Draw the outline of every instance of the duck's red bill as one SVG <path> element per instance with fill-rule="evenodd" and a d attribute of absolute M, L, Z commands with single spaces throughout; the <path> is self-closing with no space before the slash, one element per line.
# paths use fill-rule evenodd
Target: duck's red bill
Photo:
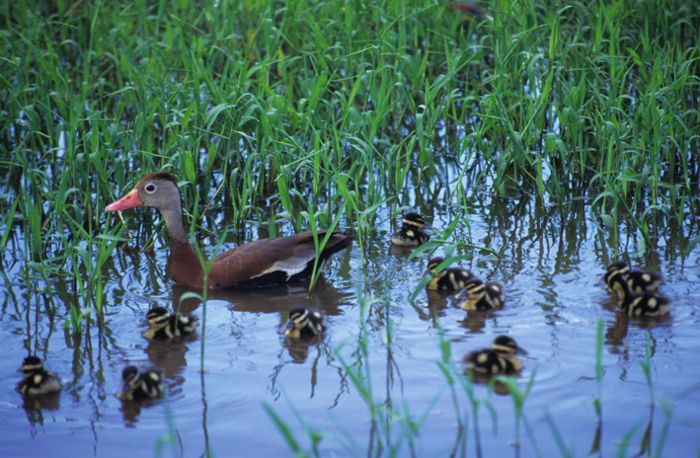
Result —
<path fill-rule="evenodd" d="M 110 212 L 123 210 L 136 207 L 143 205 L 143 203 L 139 197 L 137 188 L 133 188 L 130 192 L 120 199 L 108 205 L 105 209 L 106 212 Z"/>

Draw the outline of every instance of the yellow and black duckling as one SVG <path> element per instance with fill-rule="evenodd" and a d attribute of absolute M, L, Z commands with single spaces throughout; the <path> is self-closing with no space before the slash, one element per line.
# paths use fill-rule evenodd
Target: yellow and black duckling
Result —
<path fill-rule="evenodd" d="M 657 290 L 663 282 L 662 276 L 655 272 L 639 270 L 631 270 L 629 265 L 623 261 L 612 263 L 608 268 L 604 278 L 610 292 L 615 292 L 611 286 L 612 282 L 617 278 L 621 278 L 625 280 L 631 292 L 636 293 L 652 292 Z"/>
<path fill-rule="evenodd" d="M 467 366 L 475 375 L 489 376 L 496 375 L 510 375 L 519 372 L 522 368 L 522 362 L 516 358 L 515 354 L 528 354 L 518 346 L 514 339 L 510 337 L 501 335 L 497 337 L 493 342 L 492 348 L 479 350 L 470 353 L 463 359 Z"/>
<path fill-rule="evenodd" d="M 656 317 L 665 315 L 670 311 L 671 301 L 656 290 L 662 282 L 661 275 L 652 272 L 632 271 L 625 262 L 617 262 L 610 265 L 605 275 L 605 280 L 609 291 L 617 295 L 619 305 L 629 317 Z"/>
<path fill-rule="evenodd" d="M 444 257 L 433 257 L 428 262 L 428 271 L 433 277 L 426 287 L 428 290 L 449 291 L 458 291 L 464 289 L 468 283 L 474 276 L 469 270 L 456 267 L 447 268 L 439 272 L 435 271 L 436 267 L 444 261 Z"/>
<path fill-rule="evenodd" d="M 617 295 L 618 300 L 618 304 L 628 316 L 633 317 L 644 317 L 642 316 L 655 317 L 662 316 L 668 313 L 671 307 L 671 301 L 657 291 L 649 291 L 640 293 L 632 292 L 626 279 L 620 275 L 611 275 L 608 285 L 608 288 Z"/>
<path fill-rule="evenodd" d="M 164 391 L 162 380 L 162 375 L 158 372 L 152 369 L 141 371 L 134 366 L 127 366 L 122 373 L 122 377 L 124 382 L 123 389 L 117 396 L 121 399 L 131 401 L 137 401 L 157 399 L 163 396 Z"/>
<path fill-rule="evenodd" d="M 392 244 L 403 247 L 416 247 L 428 241 L 430 236 L 423 230 L 430 227 L 425 221 L 422 216 L 415 212 L 411 212 L 404 215 L 402 219 L 402 227 L 392 234 L 391 239 Z"/>
<path fill-rule="evenodd" d="M 25 358 L 20 369 L 24 376 L 23 380 L 18 384 L 17 389 L 22 395 L 29 396 L 38 396 L 60 392 L 61 388 L 60 381 L 56 375 L 43 369 L 43 364 L 40 358 L 32 355 Z"/>
<path fill-rule="evenodd" d="M 294 307 L 289 312 L 289 319 L 283 328 L 283 332 L 286 337 L 297 339 L 311 339 L 323 335 L 325 330 L 324 317 L 320 312 L 309 310 L 303 307 Z"/>
<path fill-rule="evenodd" d="M 474 277 L 467 281 L 465 287 L 454 298 L 463 301 L 458 305 L 463 309 L 473 311 L 484 311 L 498 309 L 502 308 L 504 304 L 504 285 L 498 282 L 493 282 L 485 283 L 479 279 Z"/>
<path fill-rule="evenodd" d="M 144 337 L 151 340 L 168 340 L 181 337 L 187 337 L 195 332 L 198 320 L 195 316 L 180 314 L 182 315 L 169 314 L 167 310 L 163 307 L 155 307 L 147 312 L 147 319 L 149 327 L 143 334 Z"/>

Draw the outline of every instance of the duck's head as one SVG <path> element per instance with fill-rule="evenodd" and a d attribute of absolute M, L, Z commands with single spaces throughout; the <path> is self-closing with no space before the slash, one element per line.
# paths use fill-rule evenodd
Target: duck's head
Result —
<path fill-rule="evenodd" d="M 135 187 L 122 198 L 108 205 L 104 210 L 110 212 L 143 206 L 153 207 L 161 211 L 173 210 L 181 207 L 180 193 L 177 186 L 177 181 L 174 176 L 166 172 L 159 172 L 149 174 L 141 178 Z"/>
<path fill-rule="evenodd" d="M 402 224 L 409 227 L 420 230 L 429 228 L 430 226 L 428 225 L 420 214 L 414 212 L 410 212 L 403 215 Z"/>
<path fill-rule="evenodd" d="M 440 256 L 435 256 L 437 257 L 430 258 L 428 262 L 427 269 L 427 271 L 431 273 L 435 273 L 435 269 L 436 269 L 438 265 L 445 261 L 445 258 Z"/>
<path fill-rule="evenodd" d="M 24 359 L 20 368 L 20 371 L 24 373 L 29 373 L 43 369 L 43 364 L 41 359 L 36 356 L 32 355 L 25 358 Z"/>
<path fill-rule="evenodd" d="M 604 278 L 607 284 L 610 285 L 611 280 L 617 276 L 623 276 L 629 273 L 630 269 L 629 265 L 623 261 L 619 261 L 609 265 L 605 274 Z"/>
<path fill-rule="evenodd" d="M 464 288 L 460 290 L 456 295 L 455 293 L 454 299 L 461 300 L 466 299 L 470 297 L 474 297 L 482 293 L 485 287 L 484 282 L 480 279 L 476 277 L 472 277 L 465 282 Z"/>
<path fill-rule="evenodd" d="M 511 337 L 502 335 L 495 338 L 492 345 L 493 349 L 498 353 L 505 355 L 510 356 L 517 354 L 527 354 L 527 352 L 518 346 L 515 340 Z"/>
<path fill-rule="evenodd" d="M 318 311 L 311 311 L 303 307 L 294 307 L 289 312 L 289 319 L 283 328 L 283 332 L 287 337 L 297 338 L 301 336 L 302 332 L 306 330 L 313 335 L 318 335 L 322 334 L 324 329 L 323 320 L 323 316 Z"/>
<path fill-rule="evenodd" d="M 135 386 L 138 382 L 139 377 L 139 373 L 138 369 L 134 366 L 127 366 L 122 372 L 122 378 L 125 383 L 131 386 Z"/>
<path fill-rule="evenodd" d="M 148 311 L 146 317 L 148 322 L 151 327 L 158 327 L 164 325 L 168 322 L 169 316 L 167 309 L 163 307 L 157 306 Z"/>

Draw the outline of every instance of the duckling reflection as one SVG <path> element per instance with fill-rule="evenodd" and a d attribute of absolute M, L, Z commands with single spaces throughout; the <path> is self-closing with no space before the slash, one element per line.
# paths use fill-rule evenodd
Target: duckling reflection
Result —
<path fill-rule="evenodd" d="M 444 293 L 439 291 L 433 290 L 426 290 L 427 297 L 428 301 L 428 307 L 431 312 L 438 311 L 442 311 L 448 307 L 448 296 Z"/>
<path fill-rule="evenodd" d="M 391 239 L 391 244 L 401 247 L 416 247 L 428 241 L 429 240 L 429 236 L 424 230 L 430 227 L 425 221 L 422 216 L 415 212 L 405 213 L 402 219 L 402 225 L 397 231 L 392 234 Z"/>
<path fill-rule="evenodd" d="M 493 317 L 494 315 L 493 311 L 467 311 L 465 318 L 459 323 L 465 328 L 474 333 L 480 332 L 484 329 L 487 319 Z"/>
<path fill-rule="evenodd" d="M 624 340 L 628 334 L 629 320 L 629 316 L 622 311 L 618 310 L 615 314 L 615 320 L 607 327 L 605 337 L 605 343 L 612 347 L 611 352 L 615 354 L 619 352 L 618 348 L 624 346 Z"/>
<path fill-rule="evenodd" d="M 39 424 L 44 425 L 44 411 L 55 411 L 59 409 L 60 405 L 60 391 L 46 394 L 34 396 L 24 396 L 22 406 L 25 411 L 28 421 L 33 425 Z"/>

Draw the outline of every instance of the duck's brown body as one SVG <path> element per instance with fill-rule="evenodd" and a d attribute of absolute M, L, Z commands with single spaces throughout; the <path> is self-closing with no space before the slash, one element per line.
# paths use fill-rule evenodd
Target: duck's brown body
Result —
<path fill-rule="evenodd" d="M 310 271 L 313 267 L 316 257 L 314 238 L 311 232 L 304 232 L 293 236 L 263 239 L 236 247 L 217 256 L 213 261 L 208 278 L 207 287 L 214 288 L 263 287 L 286 282 L 296 276 Z M 186 286 L 199 288 L 204 286 L 204 270 L 194 249 L 190 244 L 183 225 L 180 193 L 177 187 L 175 178 L 165 173 L 153 173 L 143 177 L 134 189 L 121 199 L 106 207 L 106 211 L 117 211 L 144 205 L 153 207 L 159 210 L 165 221 L 171 245 L 169 268 L 173 280 Z M 353 236 L 333 231 L 319 257 L 319 261 L 323 261 L 334 253 L 351 245 Z M 318 233 L 319 242 L 328 234 L 322 231 Z"/>
<path fill-rule="evenodd" d="M 261 287 L 287 282 L 295 276 L 306 273 L 312 269 L 316 254 L 312 232 L 305 232 L 287 237 L 262 239 L 239 246 L 221 254 L 214 259 L 209 275 L 208 288 Z M 169 262 L 169 270 L 174 281 L 187 286 L 200 287 L 204 286 L 204 273 L 194 249 L 189 243 L 175 242 L 171 244 L 171 254 Z M 336 232 L 331 236 L 321 255 L 321 260 L 350 245 L 353 239 L 348 235 Z M 324 232 L 318 234 L 319 240 L 326 236 Z"/>

